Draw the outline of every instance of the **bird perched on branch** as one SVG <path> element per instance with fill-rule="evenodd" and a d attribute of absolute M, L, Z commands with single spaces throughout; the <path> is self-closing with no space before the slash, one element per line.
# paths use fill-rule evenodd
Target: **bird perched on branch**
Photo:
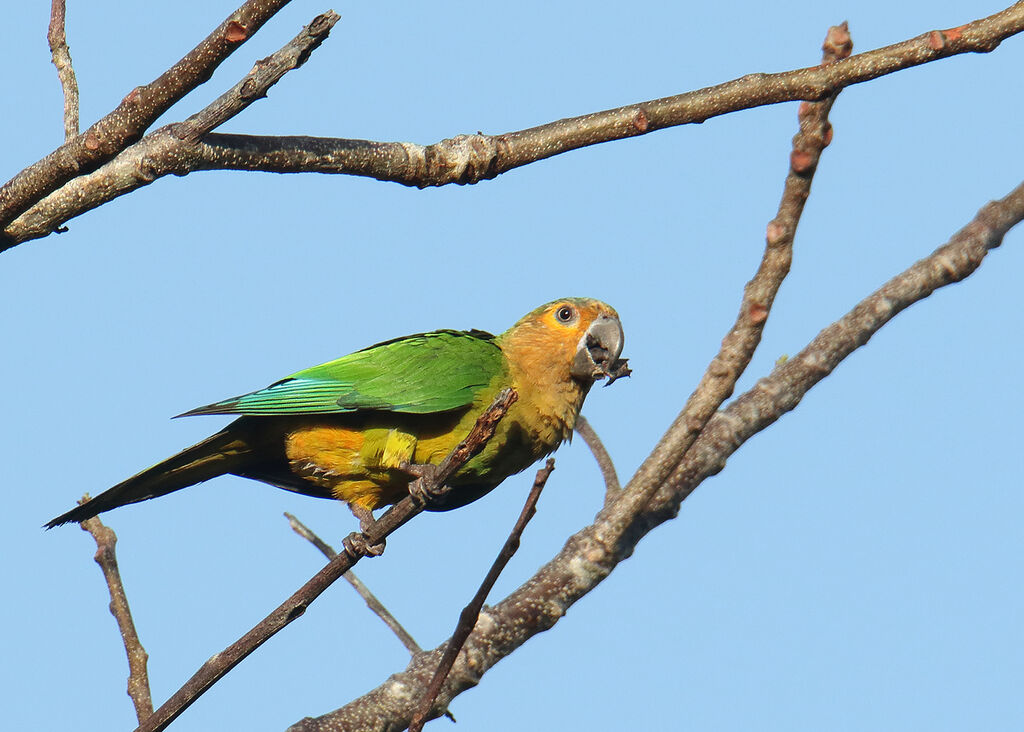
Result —
<path fill-rule="evenodd" d="M 609 383 L 630 371 L 620 356 L 624 338 L 617 312 L 605 303 L 591 299 L 566 297 L 535 309 L 498 337 L 482 331 L 441 330 L 387 341 L 324 364 L 302 371 L 261 390 L 195 409 L 179 416 L 225 414 L 241 416 L 220 432 L 117 485 L 47 523 L 47 528 L 84 520 L 120 506 L 164 495 L 226 473 L 247 477 L 306 495 L 344 500 L 363 523 L 372 518 L 372 510 L 397 502 L 408 493 L 411 466 L 439 463 L 466 435 L 503 387 L 514 387 L 519 396 L 482 452 L 457 471 L 449 481 L 453 491 L 427 510 L 448 510 L 472 502 L 558 447 L 571 434 L 587 392 L 596 381 L 606 377 Z"/>

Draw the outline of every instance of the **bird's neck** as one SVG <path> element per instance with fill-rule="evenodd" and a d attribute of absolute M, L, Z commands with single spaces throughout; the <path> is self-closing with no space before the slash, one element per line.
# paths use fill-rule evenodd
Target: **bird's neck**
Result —
<path fill-rule="evenodd" d="M 499 344 L 509 361 L 511 381 L 519 393 L 519 401 L 514 407 L 520 419 L 528 424 L 535 437 L 553 449 L 564 440 L 570 437 L 589 387 L 571 376 L 571 355 L 575 350 L 575 345 L 555 342 L 527 329 L 521 329 L 515 332 L 508 332 L 499 337 Z"/>

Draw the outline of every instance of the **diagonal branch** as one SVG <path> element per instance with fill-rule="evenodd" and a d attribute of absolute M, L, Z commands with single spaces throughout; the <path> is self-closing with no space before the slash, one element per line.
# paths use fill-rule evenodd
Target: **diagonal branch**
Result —
<path fill-rule="evenodd" d="M 234 643 L 210 659 L 176 692 L 137 728 L 136 732 L 157 732 L 163 730 L 215 683 L 260 646 L 293 621 L 302 615 L 311 603 L 360 559 L 360 554 L 347 549 L 357 543 L 351 540 L 357 536 L 365 549 L 381 543 L 385 538 L 424 510 L 427 505 L 419 496 L 427 495 L 440 500 L 452 490 L 445 484 L 454 473 L 482 450 L 493 436 L 498 424 L 519 396 L 514 389 L 505 388 L 477 421 L 467 437 L 455 447 L 437 467 L 410 485 L 410 494 L 387 510 L 381 517 L 369 525 L 362 534 L 355 534 L 346 541 L 346 551 L 339 554 L 288 599 Z"/>
<path fill-rule="evenodd" d="M 833 325 L 823 330 L 808 346 L 710 420 L 702 434 L 670 480 L 662 483 L 653 503 L 632 513 L 621 500 L 599 514 L 594 523 L 571 536 L 561 551 L 513 593 L 481 615 L 487 618 L 470 638 L 437 702 L 446 708 L 457 694 L 477 684 L 484 673 L 536 634 L 554 626 L 570 606 L 594 589 L 635 547 L 650 530 L 676 515 L 681 502 L 707 477 L 721 470 L 727 457 L 748 439 L 796 406 L 808 390 L 902 310 L 932 294 L 935 290 L 966 278 L 978 268 L 988 252 L 1000 245 L 1006 233 L 1024 218 L 1024 182 L 1005 198 L 986 205 L 975 219 L 940 248 L 888 282 Z M 325 732 L 341 729 L 402 729 L 410 721 L 416 701 L 426 688 L 441 653 L 440 648 L 417 655 L 404 671 L 392 675 L 385 683 L 340 709 L 317 718 L 306 718 L 290 728 L 294 732 Z"/>
<path fill-rule="evenodd" d="M 97 548 L 94 558 L 104 574 L 111 600 L 109 608 L 117 622 L 127 654 L 129 673 L 127 690 L 135 708 L 137 717 L 140 722 L 153 713 L 153 708 L 147 670 L 148 656 L 138 637 L 119 571 L 116 555 L 117 534 L 96 516 L 81 523 L 81 528 L 89 533 L 96 542 Z M 81 502 L 89 500 L 86 494 Z"/>
<path fill-rule="evenodd" d="M 247 0 L 196 47 L 155 80 L 130 92 L 114 110 L 98 121 L 83 133 L 66 142 L 44 158 L 23 170 L 0 188 L 0 230 L 44 197 L 76 176 L 94 169 L 140 138 L 148 127 L 171 106 L 209 78 L 220 63 L 287 4 L 290 0 Z"/>
<path fill-rule="evenodd" d="M 1006 233 L 1024 219 L 1024 186 L 1024 182 L 1003 199 L 986 204 L 970 223 L 954 235 L 949 242 L 886 283 L 839 320 L 823 330 L 796 356 L 778 365 L 772 373 L 714 417 L 686 457 L 662 486 L 655 498 L 655 506 L 675 510 L 706 476 L 716 474 L 724 467 L 726 458 L 748 439 L 797 406 L 807 391 L 833 371 L 847 356 L 866 343 L 882 327 L 909 306 L 929 296 L 939 288 L 961 281 L 976 271 L 989 251 L 1000 246 Z"/>
<path fill-rule="evenodd" d="M 69 140 L 77 136 L 79 131 L 79 91 L 70 53 L 66 40 L 65 20 L 66 16 L 66 7 L 65 0 L 52 0 L 50 21 L 47 37 L 53 63 L 57 71 L 64 97 L 64 110 L 63 114 L 65 134 L 65 139 Z"/>
<path fill-rule="evenodd" d="M 411 635 L 363 582 L 355 575 L 354 571 L 350 570 L 342 576 L 362 598 L 370 610 L 379 617 L 398 638 L 403 645 L 412 655 L 422 651 L 422 649 Z M 333 548 L 292 514 L 285 512 L 284 514 L 293 530 L 312 544 L 329 560 L 333 560 L 337 553 Z"/>
<path fill-rule="evenodd" d="M 501 573 L 519 548 L 522 534 L 527 524 L 536 513 L 536 506 L 542 491 L 555 467 L 555 458 L 548 458 L 544 467 L 538 470 L 533 485 L 522 510 L 507 539 L 473 598 L 460 614 L 459 621 L 451 639 L 446 643 L 444 652 L 432 678 L 426 693 L 421 701 L 409 727 L 410 732 L 420 732 L 428 718 L 435 718 L 447 713 L 445 708 L 435 708 L 435 703 L 445 680 L 450 672 L 459 653 L 476 625 L 485 601 Z"/>
<path fill-rule="evenodd" d="M 743 109 L 795 100 L 821 101 L 850 85 L 961 53 L 993 51 L 1003 40 L 1024 30 L 1024 1 L 998 13 L 948 30 L 927 32 L 911 39 L 826 65 L 772 74 L 752 74 L 722 84 L 673 96 L 558 121 L 502 135 L 462 135 L 431 145 L 300 136 L 280 137 L 210 134 L 193 146 L 168 146 L 153 139 L 142 150 L 134 146 L 101 171 L 66 186 L 28 210 L 28 204 L 16 208 L 21 218 L 5 217 L 4 191 L 25 174 L 0 189 L 0 252 L 28 240 L 47 236 L 71 218 L 168 174 L 182 175 L 201 170 L 240 170 L 288 173 L 311 172 L 357 175 L 419 187 L 474 183 L 552 156 L 591 145 L 636 136 L 673 126 L 695 123 Z M 54 191 L 69 175 L 43 192 Z M 47 162 L 49 157 L 27 170 L 33 170 Z M 109 179 L 120 179 L 121 185 L 110 185 Z"/>
<path fill-rule="evenodd" d="M 683 410 L 633 478 L 622 500 L 636 507 L 648 501 L 666 476 L 683 458 L 722 403 L 732 395 L 736 383 L 749 364 L 759 343 L 774 300 L 791 267 L 795 234 L 821 154 L 831 141 L 832 131 L 828 116 L 838 92 L 821 101 L 801 103 L 798 115 L 800 127 L 792 142 L 790 165 L 776 216 L 767 226 L 765 251 L 758 270 L 745 288 L 738 317 Z M 852 43 L 846 22 L 829 28 L 824 42 L 822 68 L 829 69 L 851 54 Z M 642 491 L 634 488 L 639 485 L 647 486 Z"/>

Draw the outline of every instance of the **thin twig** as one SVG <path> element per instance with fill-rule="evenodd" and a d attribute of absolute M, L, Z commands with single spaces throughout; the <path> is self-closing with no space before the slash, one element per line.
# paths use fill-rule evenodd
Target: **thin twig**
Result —
<path fill-rule="evenodd" d="M 408 632 L 394 616 L 356 575 L 352 569 L 342 575 L 363 599 L 370 610 L 374 613 L 393 631 L 400 641 L 411 654 L 420 653 L 422 649 Z M 331 546 L 292 514 L 285 512 L 284 514 L 293 530 L 312 544 L 329 560 L 333 560 L 337 553 Z"/>
<path fill-rule="evenodd" d="M 555 466 L 554 458 L 548 458 L 544 467 L 538 470 L 534 483 L 521 513 L 502 548 L 473 598 L 460 614 L 456 629 L 448 643 L 428 688 L 409 726 L 409 732 L 420 732 L 432 711 L 443 684 L 451 670 L 459 653 L 475 627 L 486 598 L 500 575 L 519 547 L 521 536 L 527 524 L 535 514 L 540 494 Z M 445 710 L 441 709 L 433 716 L 440 716 Z"/>
<path fill-rule="evenodd" d="M 832 135 L 828 115 L 839 91 L 819 102 L 803 102 L 798 111 L 799 131 L 794 136 L 784 188 L 776 216 L 767 226 L 765 250 L 757 272 L 745 287 L 737 320 L 723 339 L 719 351 L 709 364 L 700 382 L 676 420 L 631 481 L 623 500 L 639 505 L 649 500 L 664 478 L 678 465 L 722 403 L 732 395 L 736 383 L 749 364 L 759 343 L 774 300 L 791 266 L 793 255 L 793 241 L 822 151 L 830 143 Z M 822 70 L 832 68 L 850 55 L 853 45 L 845 22 L 828 30 L 823 46 Z M 645 485 L 644 491 L 630 491 L 630 486 Z"/>
<path fill-rule="evenodd" d="M 63 92 L 64 100 L 63 118 L 64 122 L 65 140 L 70 140 L 79 134 L 79 91 L 70 53 L 66 40 L 65 19 L 66 13 L 65 0 L 52 0 L 50 21 L 47 37 L 53 63 L 57 71 Z"/>
<path fill-rule="evenodd" d="M 76 176 L 94 169 L 137 141 L 154 121 L 175 103 L 208 79 L 222 62 L 286 4 L 290 0 L 247 0 L 192 50 L 154 81 L 131 91 L 114 110 L 98 121 L 83 133 L 68 141 L 41 160 L 23 170 L 0 188 L 0 229 L 45 197 Z"/>
<path fill-rule="evenodd" d="M 127 692 L 133 703 L 140 723 L 153 713 L 153 708 L 147 670 L 148 656 L 138 637 L 120 575 L 115 551 L 117 538 L 114 531 L 102 523 L 97 516 L 80 523 L 81 528 L 89 533 L 95 540 L 97 549 L 94 559 L 101 568 L 107 584 L 111 600 L 109 608 L 117 622 L 127 655 L 129 670 Z M 84 503 L 90 499 L 86 494 L 79 503 Z"/>
<path fill-rule="evenodd" d="M 455 696 L 477 684 L 486 672 L 536 634 L 552 628 L 573 604 L 597 587 L 652 529 L 675 516 L 681 503 L 704 479 L 721 471 L 727 457 L 752 436 L 795 407 L 807 391 L 901 311 L 944 286 L 964 279 L 977 270 L 987 253 L 1001 244 L 1007 231 L 1024 219 L 1024 182 L 1006 197 L 985 206 L 975 219 L 938 250 L 895 277 L 834 324 L 823 330 L 806 348 L 712 418 L 676 474 L 652 504 L 632 508 L 616 501 L 592 523 L 569 538 L 560 552 L 506 598 L 486 611 L 488 619 L 466 643 L 462 656 L 472 658 L 472 664 L 457 664 L 438 698 L 438 706 L 447 707 Z M 292 732 L 331 732 L 341 729 L 400 729 L 407 724 L 440 659 L 441 648 L 417 655 L 405 670 L 391 675 L 385 683 L 339 709 L 316 718 L 305 718 L 288 729 Z"/>
<path fill-rule="evenodd" d="M 340 18 L 339 14 L 329 10 L 313 19 L 297 36 L 275 53 L 257 62 L 247 76 L 199 112 L 180 124 L 174 126 L 174 134 L 182 140 L 193 143 L 241 112 L 254 102 L 266 97 L 268 90 L 280 80 L 286 73 L 302 66 L 313 52 L 324 42 Z"/>
<path fill-rule="evenodd" d="M 518 397 L 515 389 L 505 388 L 478 419 L 467 437 L 454 448 L 435 470 L 415 480 L 410 486 L 410 494 L 387 510 L 381 517 L 368 526 L 362 534 L 353 534 L 346 542 L 346 551 L 339 553 L 321 570 L 290 597 L 238 640 L 211 658 L 151 716 L 138 726 L 136 732 L 158 732 L 165 728 L 214 684 L 251 653 L 285 627 L 304 613 L 311 603 L 360 559 L 359 546 L 366 548 L 380 544 L 386 537 L 424 510 L 427 505 L 419 496 L 429 496 L 440 500 L 452 490 L 446 484 L 451 475 L 482 450 L 493 435 L 498 424 Z M 360 538 L 359 543 L 351 540 L 356 537 Z"/>
<path fill-rule="evenodd" d="M 605 483 L 605 506 L 621 492 L 621 485 L 612 459 L 596 432 L 586 419 L 581 414 L 577 419 L 574 429 L 581 437 L 589 448 L 598 464 Z"/>
<path fill-rule="evenodd" d="M 476 183 L 516 168 L 574 149 L 644 134 L 668 127 L 702 122 L 712 117 L 759 106 L 799 100 L 820 101 L 848 86 L 956 54 L 991 52 L 1003 40 L 1024 30 L 1024 1 L 1000 12 L 953 29 L 930 31 L 903 42 L 853 56 L 833 64 L 770 74 L 751 74 L 720 85 L 498 135 L 459 135 L 432 145 L 299 136 L 281 137 L 211 134 L 187 148 L 150 135 L 100 172 L 71 182 L 45 200 L 21 195 L 25 176 L 43 176 L 52 155 L 22 172 L 0 191 L 0 252 L 28 240 L 48 236 L 73 217 L 168 174 L 182 175 L 201 170 L 242 170 L 286 173 L 315 172 L 366 176 L 416 186 Z M 70 174 L 46 189 L 47 194 L 70 179 Z"/>

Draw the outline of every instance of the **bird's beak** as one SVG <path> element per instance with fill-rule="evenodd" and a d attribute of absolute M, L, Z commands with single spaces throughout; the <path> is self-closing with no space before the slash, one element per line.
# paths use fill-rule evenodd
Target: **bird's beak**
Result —
<path fill-rule="evenodd" d="M 624 335 L 619 319 L 610 315 L 601 315 L 592 324 L 580 340 L 571 370 L 571 376 L 583 381 L 592 382 L 605 377 L 609 378 L 609 384 L 616 379 L 629 374 L 629 370 L 625 360 L 619 359 L 624 343 Z"/>

